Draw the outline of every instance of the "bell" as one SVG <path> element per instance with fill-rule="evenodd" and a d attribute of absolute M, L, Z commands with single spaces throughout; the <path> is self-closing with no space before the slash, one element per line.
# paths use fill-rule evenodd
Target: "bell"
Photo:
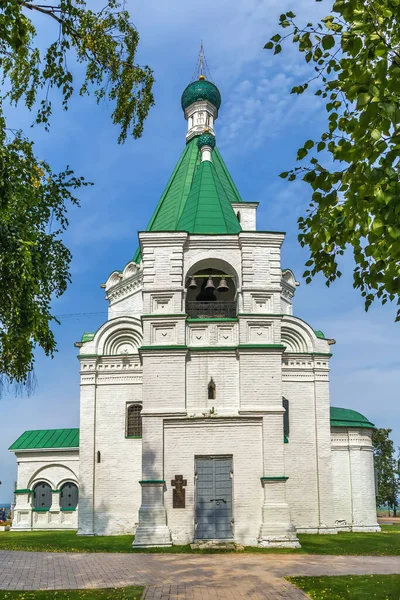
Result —
<path fill-rule="evenodd" d="M 194 277 L 192 277 L 189 283 L 188 288 L 191 289 L 196 289 L 197 287 L 197 285 Z"/>
<path fill-rule="evenodd" d="M 205 289 L 215 289 L 215 286 L 212 279 L 211 274 L 208 279 L 207 283 L 205 287 Z"/>
<path fill-rule="evenodd" d="M 220 292 L 227 292 L 229 289 L 225 277 L 222 277 L 217 288 L 217 291 Z"/>

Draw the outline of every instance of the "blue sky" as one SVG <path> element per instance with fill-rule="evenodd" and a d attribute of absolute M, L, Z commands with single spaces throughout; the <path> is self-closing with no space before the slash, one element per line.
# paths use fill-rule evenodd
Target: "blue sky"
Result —
<path fill-rule="evenodd" d="M 155 105 L 146 123 L 142 140 L 128 140 L 124 146 L 117 146 L 117 131 L 110 121 L 111 108 L 105 104 L 96 106 L 93 98 L 74 98 L 67 113 L 56 109 L 49 135 L 39 128 L 29 129 L 32 118 L 22 107 L 10 112 L 13 126 L 23 128 L 36 140 L 36 153 L 50 162 L 56 171 L 67 164 L 97 185 L 80 193 L 82 207 L 70 211 L 70 227 L 65 239 L 73 254 L 72 283 L 65 295 L 54 304 L 55 314 L 60 315 L 61 326 L 55 328 L 59 350 L 53 361 L 37 352 L 36 373 L 39 387 L 30 398 L 3 397 L 0 401 L 0 504 L 10 501 L 16 473 L 15 457 L 6 449 L 26 429 L 79 426 L 79 382 L 77 350 L 73 345 L 85 331 L 95 331 L 106 319 L 106 302 L 100 285 L 114 269 L 122 268 L 132 257 L 137 246 L 137 231 L 145 228 L 185 144 L 186 123 L 180 105 L 181 93 L 192 77 L 202 37 L 212 77 L 222 93 L 222 105 L 216 127 L 217 143 L 244 200 L 260 202 L 257 228 L 287 231 L 281 264 L 292 269 L 301 283 L 294 300 L 294 313 L 336 340 L 331 361 L 331 405 L 350 407 L 363 413 L 380 427 L 392 427 L 394 440 L 400 445 L 400 367 L 399 324 L 394 324 L 395 306 L 374 306 L 366 315 L 360 294 L 352 289 L 352 257 L 343 259 L 341 280 L 328 289 L 321 276 L 307 286 L 301 277 L 308 254 L 297 242 L 297 219 L 306 209 L 310 192 L 308 184 L 286 182 L 277 175 L 294 164 L 297 149 L 306 139 L 318 136 L 324 126 L 325 110 L 319 99 L 311 94 L 299 97 L 289 95 L 291 87 L 306 80 L 311 69 L 292 47 L 275 57 L 262 46 L 278 29 L 276 24 L 280 13 L 291 8 L 304 23 L 329 13 L 329 3 L 304 0 L 275 2 L 271 0 L 204 0 L 201 4 L 178 0 L 167 2 L 153 0 L 126 3 L 141 36 L 139 61 L 155 70 Z M 44 18 L 36 21 L 40 30 L 46 25 L 46 36 L 50 35 L 50 26 Z"/>

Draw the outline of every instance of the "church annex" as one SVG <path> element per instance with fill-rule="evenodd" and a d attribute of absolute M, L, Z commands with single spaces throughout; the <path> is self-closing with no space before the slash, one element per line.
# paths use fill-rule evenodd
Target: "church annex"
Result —
<path fill-rule="evenodd" d="M 135 534 L 134 546 L 158 546 L 212 540 L 233 540 L 244 545 L 299 547 L 297 532 L 332 534 L 342 531 L 377 531 L 372 435 L 374 425 L 356 411 L 330 407 L 329 365 L 333 341 L 293 314 L 293 298 L 298 284 L 291 269 L 281 269 L 280 252 L 285 233 L 256 229 L 257 203 L 243 201 L 219 152 L 214 131 L 222 99 L 216 86 L 202 76 L 184 89 L 181 106 L 188 124 L 185 147 L 145 231 L 139 232 L 139 247 L 134 257 L 123 269 L 112 272 L 104 286 L 109 307 L 108 319 L 97 332 L 85 333 L 79 343 L 80 385 L 80 429 L 27 431 L 10 447 L 19 462 L 13 530 L 78 528 L 78 535 Z"/>

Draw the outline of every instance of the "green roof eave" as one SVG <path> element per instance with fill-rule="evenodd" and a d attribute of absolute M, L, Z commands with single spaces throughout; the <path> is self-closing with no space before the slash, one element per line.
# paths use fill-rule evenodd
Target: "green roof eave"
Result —
<path fill-rule="evenodd" d="M 317 338 L 322 339 L 326 339 L 324 333 L 320 330 L 314 330 L 314 332 Z"/>
<path fill-rule="evenodd" d="M 372 429 L 376 426 L 371 422 L 363 415 L 353 410 L 344 408 L 334 407 L 330 407 L 330 421 L 331 427 L 348 427 L 367 428 Z"/>
<path fill-rule="evenodd" d="M 86 342 L 91 341 L 93 340 L 95 336 L 95 332 L 84 332 L 81 338 L 81 342 Z"/>
<path fill-rule="evenodd" d="M 79 428 L 71 428 L 69 429 L 62 429 L 40 430 L 25 431 L 9 448 L 10 451 L 39 450 L 79 448 Z"/>

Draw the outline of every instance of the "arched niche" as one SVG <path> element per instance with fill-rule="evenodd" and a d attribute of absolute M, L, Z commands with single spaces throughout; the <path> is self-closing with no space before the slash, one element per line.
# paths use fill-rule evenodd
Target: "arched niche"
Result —
<path fill-rule="evenodd" d="M 186 311 L 190 317 L 197 318 L 223 318 L 236 317 L 237 311 L 236 304 L 238 280 L 236 272 L 230 264 L 223 260 L 216 258 L 202 260 L 193 265 L 188 271 L 185 279 L 186 295 Z"/>

